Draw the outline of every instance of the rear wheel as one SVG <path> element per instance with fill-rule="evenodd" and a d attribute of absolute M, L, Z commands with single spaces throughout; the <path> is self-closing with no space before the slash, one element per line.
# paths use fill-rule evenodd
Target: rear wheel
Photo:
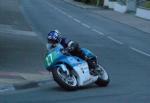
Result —
<path fill-rule="evenodd" d="M 98 76 L 99 76 L 96 82 L 95 82 L 98 86 L 102 87 L 106 87 L 109 83 L 110 81 L 109 76 L 106 71 L 103 67 L 99 66 L 100 71 Z"/>
<path fill-rule="evenodd" d="M 66 68 L 66 70 L 65 72 L 61 66 L 59 66 L 52 70 L 53 77 L 54 79 L 59 85 L 60 86 L 64 89 L 69 90 L 76 90 L 77 88 L 77 80 L 73 72 L 71 71 L 63 64 Z"/>

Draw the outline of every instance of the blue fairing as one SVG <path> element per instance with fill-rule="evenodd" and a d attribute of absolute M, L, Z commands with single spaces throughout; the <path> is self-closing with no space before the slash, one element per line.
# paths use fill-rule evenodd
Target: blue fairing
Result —
<path fill-rule="evenodd" d="M 81 48 L 81 49 L 86 56 L 90 58 L 93 57 L 95 57 L 95 55 L 89 50 L 85 48 Z"/>
<path fill-rule="evenodd" d="M 73 67 L 83 63 L 84 62 L 86 62 L 81 59 L 77 57 L 69 55 L 65 55 L 62 53 L 62 49 L 63 49 L 61 45 L 57 45 L 56 47 L 50 50 L 49 51 L 47 55 L 46 54 L 45 65 L 48 70 L 49 70 L 53 68 L 57 65 L 61 63 L 67 64 L 71 67 Z"/>
<path fill-rule="evenodd" d="M 85 61 L 77 57 L 73 56 L 65 56 L 61 58 L 60 59 L 58 62 L 62 62 L 67 64 L 72 67 L 74 67 L 78 65 L 84 63 L 82 62 L 86 62 Z"/>

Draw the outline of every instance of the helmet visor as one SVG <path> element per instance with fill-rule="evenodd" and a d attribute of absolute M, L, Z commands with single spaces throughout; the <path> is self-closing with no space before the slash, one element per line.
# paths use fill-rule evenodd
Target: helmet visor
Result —
<path fill-rule="evenodd" d="M 57 42 L 57 40 L 52 39 L 48 39 L 48 43 L 52 44 L 56 44 Z"/>

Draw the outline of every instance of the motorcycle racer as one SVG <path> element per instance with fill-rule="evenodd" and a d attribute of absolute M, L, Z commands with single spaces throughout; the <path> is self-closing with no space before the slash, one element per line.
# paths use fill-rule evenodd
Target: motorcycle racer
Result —
<path fill-rule="evenodd" d="M 97 63 L 91 62 L 89 58 L 86 57 L 84 53 L 80 48 L 79 44 L 77 42 L 73 41 L 61 36 L 61 33 L 57 30 L 52 30 L 54 31 L 50 31 L 48 34 L 47 41 L 48 39 L 47 49 L 49 50 L 53 48 L 58 44 L 56 43 L 60 43 L 64 48 L 69 48 L 68 51 L 71 55 L 76 56 L 86 61 L 87 61 L 88 64 L 92 75 L 96 75 L 98 71 L 97 71 L 96 67 L 97 69 Z"/>

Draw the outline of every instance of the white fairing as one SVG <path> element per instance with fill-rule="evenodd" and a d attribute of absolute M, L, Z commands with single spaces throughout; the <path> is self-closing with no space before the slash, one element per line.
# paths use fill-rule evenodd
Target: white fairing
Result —
<path fill-rule="evenodd" d="M 88 65 L 86 62 L 82 62 L 84 63 L 78 65 L 74 67 L 75 72 L 77 73 L 78 81 L 78 86 L 82 86 L 95 82 L 98 78 L 98 76 L 94 76 L 90 75 L 90 73 Z"/>

